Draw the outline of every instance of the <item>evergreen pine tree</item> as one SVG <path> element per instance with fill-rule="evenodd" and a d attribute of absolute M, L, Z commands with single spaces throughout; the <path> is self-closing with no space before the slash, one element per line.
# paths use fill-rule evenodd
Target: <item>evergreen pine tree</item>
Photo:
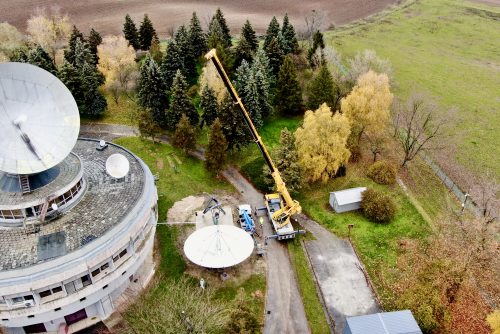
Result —
<path fill-rule="evenodd" d="M 277 87 L 275 99 L 275 110 L 282 115 L 297 115 L 303 111 L 302 90 L 297 78 L 296 70 L 292 60 L 288 55 L 284 61 L 280 69 L 277 81 Z"/>
<path fill-rule="evenodd" d="M 178 70 L 183 71 L 183 59 L 180 53 L 180 51 L 177 45 L 174 41 L 170 40 L 168 43 L 166 52 L 163 58 L 161 65 L 161 72 L 165 83 L 168 90 L 170 90 L 175 77 Z"/>
<path fill-rule="evenodd" d="M 236 75 L 235 85 L 240 97 L 242 100 L 255 126 L 259 128 L 263 125 L 261 109 L 260 103 L 261 101 L 258 95 L 259 92 L 256 79 L 251 69 L 246 60 L 243 60 L 241 65 L 237 68 Z"/>
<path fill-rule="evenodd" d="M 253 64 L 251 69 L 252 73 L 252 80 L 255 81 L 256 92 L 255 94 L 259 101 L 259 105 L 262 118 L 268 117 L 273 113 L 273 109 L 272 104 L 273 98 L 271 93 L 272 89 L 271 88 L 273 80 L 272 74 L 266 61 L 265 55 L 264 53 L 264 57 L 259 57 L 259 61 L 255 60 Z"/>
<path fill-rule="evenodd" d="M 154 37 L 156 34 L 156 32 L 154 28 L 152 23 L 147 14 L 145 14 L 143 20 L 140 25 L 138 38 L 140 47 L 143 50 L 149 50 L 150 47 Z"/>
<path fill-rule="evenodd" d="M 185 78 L 182 74 L 180 70 L 178 70 L 174 79 L 171 91 L 170 103 L 170 107 L 167 111 L 166 118 L 167 121 L 166 126 L 168 130 L 174 130 L 182 115 L 185 114 L 189 118 L 190 122 L 193 126 L 198 124 L 199 120 L 199 116 L 191 100 L 187 94 L 187 89 L 188 87 Z"/>
<path fill-rule="evenodd" d="M 220 27 L 222 35 L 222 39 L 224 43 L 223 46 L 224 48 L 228 48 L 232 46 L 232 42 L 230 32 L 223 14 L 220 8 L 218 8 L 211 21 L 209 25 L 209 33 L 212 29 L 212 24 L 216 21 L 217 21 Z"/>
<path fill-rule="evenodd" d="M 227 163 L 227 159 L 226 152 L 228 145 L 222 129 L 222 125 L 219 119 L 216 118 L 211 127 L 208 144 L 205 154 L 205 168 L 210 172 L 218 176 L 220 172 L 224 169 Z"/>
<path fill-rule="evenodd" d="M 215 93 L 213 89 L 207 86 L 203 88 L 201 96 L 200 107 L 201 105 L 202 113 L 200 127 L 201 128 L 206 124 L 207 126 L 211 126 L 213 122 L 217 117 L 218 107 L 217 99 Z"/>
<path fill-rule="evenodd" d="M 323 36 L 323 35 L 318 29 L 313 36 L 313 45 L 308 51 L 307 57 L 312 67 L 316 67 L 325 64 L 324 51 L 325 46 Z M 319 50 L 319 54 L 318 56 L 318 52 Z"/>
<path fill-rule="evenodd" d="M 79 107 L 80 113 L 87 115 L 96 116 L 103 114 L 107 106 L 107 102 L 103 94 L 99 91 L 100 81 L 100 77 L 96 71 L 95 65 L 91 63 L 84 63 L 79 70 L 80 72 L 81 89 L 83 93 L 83 105 Z"/>
<path fill-rule="evenodd" d="M 83 105 L 84 100 L 81 80 L 79 71 L 70 63 L 65 61 L 59 69 L 57 77 L 62 81 L 69 90 L 73 96 L 78 106 Z"/>
<path fill-rule="evenodd" d="M 53 61 L 49 54 L 38 44 L 34 49 L 30 50 L 27 57 L 28 63 L 35 65 L 57 76 L 57 70 Z"/>
<path fill-rule="evenodd" d="M 207 40 L 208 47 L 209 49 L 216 48 L 221 47 L 219 48 L 225 49 L 227 48 L 226 43 L 224 36 L 223 30 L 219 22 L 219 21 L 216 20 L 214 15 L 209 26 L 209 28 Z"/>
<path fill-rule="evenodd" d="M 229 150 L 238 149 L 250 142 L 250 135 L 243 118 L 240 114 L 236 109 L 234 104 L 230 96 L 226 94 L 219 107 L 218 115 L 222 126 L 222 131 L 227 141 Z"/>
<path fill-rule="evenodd" d="M 258 47 L 258 42 L 254 31 L 249 21 L 247 20 L 244 26 L 243 26 L 239 41 L 235 51 L 235 66 L 238 67 L 244 59 L 245 60 L 250 63 L 253 59 L 254 54 Z"/>
<path fill-rule="evenodd" d="M 283 54 L 278 38 L 273 38 L 266 48 L 264 49 L 268 58 L 269 58 L 269 63 L 272 70 L 272 72 L 275 76 L 279 73 L 280 67 L 283 61 Z"/>
<path fill-rule="evenodd" d="M 316 110 L 321 104 L 326 103 L 333 110 L 335 110 L 336 101 L 334 93 L 334 84 L 331 73 L 326 65 L 322 65 L 316 77 L 311 81 L 308 91 L 308 96 L 307 107 L 312 110 Z"/>
<path fill-rule="evenodd" d="M 174 39 L 179 51 L 179 54 L 182 60 L 182 67 L 181 67 L 183 75 L 190 81 L 196 77 L 196 58 L 197 58 L 194 54 L 193 47 L 190 42 L 189 34 L 185 26 L 181 25 L 178 29 L 175 35 Z"/>
<path fill-rule="evenodd" d="M 90 48 L 87 42 L 83 41 L 78 37 L 75 42 L 74 65 L 76 69 L 81 70 L 85 64 L 90 65 L 94 72 L 94 76 L 98 83 L 98 87 L 99 86 L 105 83 L 105 78 L 103 74 L 98 70 L 92 53 L 91 54 Z"/>
<path fill-rule="evenodd" d="M 189 28 L 189 42 L 193 49 L 193 54 L 195 58 L 205 55 L 203 54 L 208 50 L 207 45 L 207 39 L 205 34 L 202 29 L 200 22 L 195 12 L 193 12 Z"/>
<path fill-rule="evenodd" d="M 294 135 L 286 127 L 281 131 L 280 138 L 280 144 L 275 153 L 274 162 L 282 177 L 287 187 L 291 191 L 296 191 L 300 189 L 301 185 L 301 168 L 298 159 L 298 155 Z M 275 183 L 270 174 L 269 167 L 264 164 L 263 171 L 264 169 L 265 182 L 272 187 Z"/>
<path fill-rule="evenodd" d="M 96 65 L 97 64 L 99 59 L 98 56 L 98 52 L 97 48 L 102 42 L 102 38 L 100 34 L 93 28 L 92 28 L 89 35 L 88 40 L 89 48 L 94 57 Z"/>
<path fill-rule="evenodd" d="M 148 55 L 140 69 L 140 77 L 138 83 L 138 101 L 140 106 L 150 111 L 154 120 L 159 126 L 164 127 L 166 126 L 166 115 L 165 113 L 168 106 L 168 98 L 166 92 L 166 87 L 161 75 L 159 68 L 155 61 Z"/>
<path fill-rule="evenodd" d="M 256 53 L 254 59 L 252 66 L 259 69 L 262 76 L 262 80 L 264 80 L 266 85 L 273 86 L 274 86 L 275 82 L 275 77 L 273 73 L 272 74 L 272 69 L 269 62 L 269 58 L 267 56 L 266 52 L 261 48 L 259 48 Z"/>
<path fill-rule="evenodd" d="M 246 21 L 243 27 L 242 26 L 241 38 L 244 38 L 247 42 L 250 48 L 253 52 L 256 52 L 258 48 L 258 42 L 255 31 L 254 30 L 249 20 L 246 20 Z"/>
<path fill-rule="evenodd" d="M 85 41 L 83 35 L 77 28 L 74 24 L 73 26 L 72 33 L 71 33 L 68 44 L 68 48 L 64 51 L 64 59 L 71 64 L 75 65 L 75 48 L 77 39 L 80 39 L 81 41 Z"/>
<path fill-rule="evenodd" d="M 157 36 L 155 35 L 153 38 L 149 52 L 150 56 L 154 59 L 157 64 L 160 64 L 163 58 L 163 52 L 161 51 L 161 47 L 160 42 Z"/>
<path fill-rule="evenodd" d="M 274 15 L 267 29 L 265 36 L 264 45 L 264 49 L 267 49 L 271 43 L 273 39 L 274 38 L 278 39 L 278 35 L 280 31 L 280 27 L 278 22 L 275 16 Z"/>
<path fill-rule="evenodd" d="M 290 24 L 289 20 L 288 15 L 289 14 L 285 13 L 281 32 L 284 40 L 283 49 L 284 54 L 293 53 L 297 53 L 298 51 L 299 46 L 294 27 Z"/>
<path fill-rule="evenodd" d="M 129 43 L 135 50 L 139 50 L 140 46 L 137 27 L 136 26 L 134 22 L 131 18 L 129 14 L 126 14 L 125 19 L 124 27 L 123 28 L 123 32 L 125 37 L 129 42 Z"/>
<path fill-rule="evenodd" d="M 182 149 L 186 154 L 190 151 L 194 150 L 196 147 L 196 135 L 195 128 L 191 124 L 189 118 L 184 114 L 182 114 L 181 118 L 176 126 L 175 131 L 173 135 L 173 145 L 178 148 Z"/>

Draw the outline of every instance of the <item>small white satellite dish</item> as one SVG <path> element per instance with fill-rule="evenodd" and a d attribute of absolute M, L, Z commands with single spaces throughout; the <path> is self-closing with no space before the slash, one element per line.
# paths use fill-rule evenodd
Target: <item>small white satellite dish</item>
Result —
<path fill-rule="evenodd" d="M 124 155 L 116 153 L 108 157 L 106 161 L 106 172 L 112 177 L 118 179 L 125 177 L 128 173 L 130 168 L 130 164 L 128 159 Z"/>
<path fill-rule="evenodd" d="M 102 147 L 106 146 L 106 142 L 104 140 L 100 140 L 99 142 L 99 146 Z"/>
<path fill-rule="evenodd" d="M 208 268 L 227 268 L 238 264 L 242 262 L 252 254 L 254 247 L 254 242 L 251 236 L 243 230 L 234 226 L 228 225 L 213 225 L 197 230 L 190 235 L 185 242 L 184 247 L 184 252 L 188 259 L 197 265 Z"/>
<path fill-rule="evenodd" d="M 52 210 L 54 211 L 58 210 L 58 205 L 56 203 L 52 203 L 51 206 Z"/>

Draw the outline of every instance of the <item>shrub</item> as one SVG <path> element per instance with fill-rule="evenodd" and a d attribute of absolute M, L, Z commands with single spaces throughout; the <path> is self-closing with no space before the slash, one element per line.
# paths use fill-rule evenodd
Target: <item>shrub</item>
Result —
<path fill-rule="evenodd" d="M 396 167 L 392 162 L 381 160 L 376 162 L 371 165 L 368 171 L 368 176 L 374 181 L 379 184 L 389 185 L 390 184 L 394 184 L 396 180 L 397 171 Z"/>
<path fill-rule="evenodd" d="M 388 196 L 379 191 L 372 189 L 368 189 L 362 193 L 361 209 L 365 217 L 375 222 L 380 223 L 388 223 L 394 218 L 396 210 L 396 206 L 393 200 Z"/>

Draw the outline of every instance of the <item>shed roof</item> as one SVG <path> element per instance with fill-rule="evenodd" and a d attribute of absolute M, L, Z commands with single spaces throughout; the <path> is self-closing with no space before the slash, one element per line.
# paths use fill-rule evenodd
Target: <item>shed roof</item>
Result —
<path fill-rule="evenodd" d="M 353 317 L 348 317 L 346 320 L 351 334 L 363 334 L 367 333 L 376 334 L 423 334 L 412 314 L 410 310 L 399 311 L 373 314 Z"/>
<path fill-rule="evenodd" d="M 366 187 L 359 187 L 355 188 L 352 188 L 334 192 L 329 193 L 336 197 L 338 205 L 342 205 L 359 202 L 361 201 L 361 197 L 362 193 L 366 190 Z"/>

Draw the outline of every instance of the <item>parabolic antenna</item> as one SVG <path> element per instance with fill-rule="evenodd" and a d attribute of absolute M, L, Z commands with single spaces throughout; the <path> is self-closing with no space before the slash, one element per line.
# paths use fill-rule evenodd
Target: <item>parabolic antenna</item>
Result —
<path fill-rule="evenodd" d="M 77 105 L 71 93 L 60 80 L 50 73 L 34 65 L 22 63 L 1 63 L 0 68 L 0 170 L 12 174 L 35 174 L 46 170 L 58 164 L 69 155 L 75 144 L 79 133 L 80 119 Z"/>
<path fill-rule="evenodd" d="M 112 177 L 118 179 L 125 177 L 129 173 L 130 164 L 128 160 L 123 154 L 116 153 L 109 156 L 106 161 L 106 172 Z"/>
<path fill-rule="evenodd" d="M 243 230 L 234 226 L 226 225 L 215 225 L 202 228 L 196 231 L 189 236 L 185 242 L 184 247 L 184 252 L 188 259 L 197 265 L 208 268 L 227 268 L 238 264 L 242 262 L 252 254 L 254 247 L 254 242 L 250 235 Z"/>

